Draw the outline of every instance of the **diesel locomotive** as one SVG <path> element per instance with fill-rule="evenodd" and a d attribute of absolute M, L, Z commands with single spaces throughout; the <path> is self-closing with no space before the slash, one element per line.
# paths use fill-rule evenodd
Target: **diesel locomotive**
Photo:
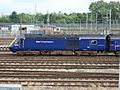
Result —
<path fill-rule="evenodd" d="M 15 38 L 15 40 L 13 40 L 9 46 L 9 48 L 13 53 L 22 54 L 33 53 L 37 52 L 37 54 L 42 54 L 55 52 L 69 51 L 74 53 L 72 54 L 80 55 L 80 54 L 85 52 L 89 54 L 93 53 L 112 52 L 115 54 L 119 54 L 120 48 L 120 35 L 88 35 L 46 35 L 30 34 L 26 34 L 24 37 L 20 38 Z"/>

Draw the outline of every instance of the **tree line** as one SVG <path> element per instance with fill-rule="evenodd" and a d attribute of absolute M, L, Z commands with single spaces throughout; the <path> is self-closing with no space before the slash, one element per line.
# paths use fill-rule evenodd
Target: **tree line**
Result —
<path fill-rule="evenodd" d="M 74 12 L 69 14 L 65 13 L 64 13 L 60 11 L 58 13 L 54 12 L 55 13 L 51 13 L 47 14 L 49 13 L 44 14 L 40 13 L 36 13 L 36 15 L 29 14 L 23 13 L 19 13 L 19 14 L 15 11 L 13 11 L 10 15 L 4 16 L 1 17 L 0 20 L 1 23 L 20 23 L 21 20 L 23 24 L 24 23 L 49 23 L 54 24 L 52 23 L 59 24 L 69 24 L 73 23 L 74 24 L 85 23 L 87 21 L 89 23 L 96 23 L 97 20 L 97 23 L 103 23 L 105 22 L 107 17 L 109 18 L 111 16 L 111 19 L 112 23 L 120 23 L 120 2 L 110 1 L 109 3 L 105 2 L 102 0 L 99 1 L 90 3 L 89 10 L 91 12 L 83 13 L 74 13 Z M 111 11 L 111 14 L 110 13 Z"/>

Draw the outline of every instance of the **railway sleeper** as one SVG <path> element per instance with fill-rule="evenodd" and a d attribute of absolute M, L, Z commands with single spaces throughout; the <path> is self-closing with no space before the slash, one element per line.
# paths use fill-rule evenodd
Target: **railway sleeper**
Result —
<path fill-rule="evenodd" d="M 14 84 L 18 83 L 23 85 L 24 86 L 29 86 L 27 85 L 32 86 L 32 85 L 37 86 L 73 86 L 71 87 L 76 86 L 74 87 L 78 86 L 79 88 L 79 86 L 88 87 L 95 87 L 93 86 L 98 87 L 118 87 L 118 81 L 58 81 L 60 80 L 55 81 L 49 80 L 50 81 L 46 80 L 48 81 L 34 80 L 0 80 L 1 83 L 10 83 Z"/>
<path fill-rule="evenodd" d="M 19 55 L 78 55 L 76 56 L 85 55 L 91 56 L 102 55 L 110 55 L 104 51 L 103 52 L 95 51 L 75 51 L 74 50 L 72 51 L 73 50 L 69 51 L 65 50 L 67 51 L 63 50 L 65 51 L 59 50 L 49 50 L 48 51 L 46 50 L 41 51 L 43 50 L 40 51 L 37 51 L 33 50 L 35 51 L 29 50 L 20 50 L 22 51 L 17 51 L 16 54 Z M 118 55 L 114 53 L 118 53 L 116 52 L 110 52 L 115 54 L 109 54 L 112 55 Z M 102 53 L 102 54 L 101 55 L 101 53 Z"/>

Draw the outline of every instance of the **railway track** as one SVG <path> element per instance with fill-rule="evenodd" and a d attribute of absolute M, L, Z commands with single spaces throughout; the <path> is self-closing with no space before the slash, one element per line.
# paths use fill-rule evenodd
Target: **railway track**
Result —
<path fill-rule="evenodd" d="M 14 39 L 15 38 L 0 38 L 0 45 L 9 45 Z"/>
<path fill-rule="evenodd" d="M 96 65 L 5 65 L 7 66 L 3 65 L 0 65 L 0 68 L 3 69 L 118 69 L 119 68 L 118 65 L 106 65 L 108 66 L 104 65 L 98 65 L 100 66 Z"/>
<path fill-rule="evenodd" d="M 92 87 L 96 86 L 103 87 L 118 87 L 118 80 L 50 80 L 52 79 L 44 80 L 40 80 L 36 79 L 38 80 L 28 79 L 29 80 L 23 79 L 17 80 L 9 79 L 5 80 L 3 79 L 1 80 L 0 81 L 2 83 L 10 83 L 17 84 L 15 83 L 22 84 L 24 86 L 73 86 L 71 87 L 75 86 L 76 87 L 77 86 L 78 87 L 82 86 L 80 87 Z"/>
<path fill-rule="evenodd" d="M 13 38 L 0 38 L 0 52 L 10 52 L 9 47 L 10 43 L 15 39 Z"/>
<path fill-rule="evenodd" d="M 31 64 L 35 63 L 33 64 L 40 64 L 44 65 L 45 64 L 49 65 L 53 64 L 51 65 L 60 64 L 58 65 L 65 64 L 77 64 L 75 65 L 79 64 L 77 65 L 82 64 L 103 64 L 107 65 L 112 64 L 118 65 L 119 62 L 117 61 L 86 61 L 82 60 L 84 61 L 80 60 L 73 60 L 75 61 L 70 60 L 64 61 L 66 60 L 29 60 L 25 61 L 17 60 L 5 60 L 5 62 L 3 58 L 1 61 L 0 59 L 0 63 L 3 64 L 14 63 L 18 65 L 19 64 L 27 64 L 27 63 Z"/>
<path fill-rule="evenodd" d="M 0 59 L 8 59 L 6 60 L 10 59 L 19 60 L 17 59 L 26 60 L 33 60 L 31 59 L 39 60 L 43 60 L 41 59 L 48 60 L 65 60 L 63 59 L 72 60 L 89 60 L 89 61 L 93 60 L 97 61 L 95 60 L 105 60 L 103 61 L 108 60 L 114 61 L 112 60 L 118 60 L 119 58 L 119 56 L 110 55 L 106 55 L 94 56 L 81 56 L 67 55 L 63 56 L 59 55 L 49 55 L 35 56 L 36 55 L 30 56 L 32 55 L 26 56 L 19 56 L 15 54 L 13 54 L 9 52 L 10 53 L 1 53 L 0 55 Z"/>
<path fill-rule="evenodd" d="M 0 52 L 10 52 L 9 47 L 9 45 L 0 45 Z"/>
<path fill-rule="evenodd" d="M 97 79 L 101 80 L 100 79 L 108 80 L 112 79 L 110 80 L 118 80 L 119 76 L 118 78 L 118 73 L 93 73 L 79 72 L 70 72 L 56 71 L 16 71 L 14 72 L 0 72 L 0 76 L 1 80 L 3 78 L 11 78 L 15 79 L 13 78 L 17 79 L 15 78 L 20 79 L 18 78 L 27 79 L 32 79 L 30 78 L 35 79 L 47 79 L 49 78 L 56 79 L 60 78 L 58 79 L 65 79 L 65 78 L 69 79 L 88 80 L 86 79 L 92 80 Z"/>
<path fill-rule="evenodd" d="M 87 56 L 80 56 L 82 57 L 78 56 L 20 56 L 12 55 L 11 57 L 11 53 L 9 56 L 4 54 L 5 55 L 0 55 L 0 68 L 3 69 L 17 69 L 15 68 L 24 69 L 118 69 L 119 57 L 111 56 L 93 56 L 95 57 Z"/>
<path fill-rule="evenodd" d="M 52 56 L 48 55 L 42 56 L 18 56 L 14 54 L 11 54 L 7 53 L 5 54 L 0 54 L 0 83 L 10 83 L 14 84 L 15 83 L 19 83 L 23 85 L 33 85 L 51 86 L 83 86 L 87 87 L 88 86 L 92 86 L 93 84 L 97 86 L 97 85 L 105 87 L 118 87 L 118 73 L 110 72 L 102 72 L 97 73 L 93 72 L 86 72 L 72 71 L 68 71 L 66 70 L 78 69 L 76 70 L 83 69 L 107 69 L 111 69 L 118 70 L 119 58 L 120 57 L 114 56 Z M 66 71 L 63 70 L 65 69 Z"/>

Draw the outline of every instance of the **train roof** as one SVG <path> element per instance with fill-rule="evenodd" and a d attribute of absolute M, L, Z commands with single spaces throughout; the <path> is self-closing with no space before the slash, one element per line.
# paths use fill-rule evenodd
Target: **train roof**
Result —
<path fill-rule="evenodd" d="M 118 39 L 119 38 L 120 40 L 120 35 L 116 34 L 117 35 L 113 34 L 115 35 L 110 35 L 111 39 Z"/>
<path fill-rule="evenodd" d="M 93 38 L 97 38 L 95 39 L 100 38 L 105 38 L 105 35 L 94 35 L 86 34 L 82 35 L 84 34 L 78 35 L 69 35 L 65 34 L 64 36 L 64 34 L 54 35 L 48 35 L 34 34 L 25 34 L 25 38 L 66 38 L 64 37 L 69 38 L 85 38 L 83 39 L 88 38 L 88 39 Z"/>
<path fill-rule="evenodd" d="M 43 34 L 45 35 L 39 34 L 25 34 L 25 38 L 58 38 L 71 37 L 80 37 L 77 35 L 47 35 Z"/>
<path fill-rule="evenodd" d="M 78 37 L 81 39 L 105 39 L 107 37 L 104 35 L 82 35 Z"/>

